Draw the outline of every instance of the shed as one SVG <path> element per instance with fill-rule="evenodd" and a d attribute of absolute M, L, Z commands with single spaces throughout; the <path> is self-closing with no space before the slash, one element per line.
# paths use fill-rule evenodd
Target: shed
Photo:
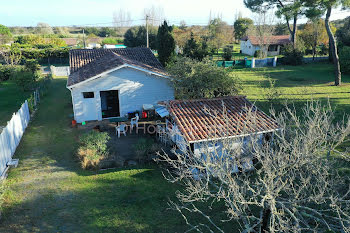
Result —
<path fill-rule="evenodd" d="M 281 48 L 283 46 L 291 42 L 290 37 L 289 35 L 279 35 L 275 36 L 267 36 L 263 38 L 260 38 L 256 36 L 247 36 L 242 38 L 240 44 L 240 48 L 242 53 L 247 55 L 254 56 L 255 52 L 259 50 L 264 50 L 267 55 L 270 56 L 276 56 L 280 54 Z M 264 45 L 264 48 L 260 48 L 261 45 Z"/>

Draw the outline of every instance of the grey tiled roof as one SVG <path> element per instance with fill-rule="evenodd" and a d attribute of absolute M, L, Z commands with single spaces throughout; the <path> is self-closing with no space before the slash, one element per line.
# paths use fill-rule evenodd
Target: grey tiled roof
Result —
<path fill-rule="evenodd" d="M 70 73 L 67 84 L 68 87 L 86 80 L 90 78 L 100 74 L 106 71 L 116 68 L 125 64 L 127 64 L 144 69 L 164 75 L 166 75 L 165 71 L 163 67 L 154 55 L 150 49 L 146 48 L 119 48 L 117 49 L 76 49 L 70 50 L 69 56 L 70 62 Z"/>

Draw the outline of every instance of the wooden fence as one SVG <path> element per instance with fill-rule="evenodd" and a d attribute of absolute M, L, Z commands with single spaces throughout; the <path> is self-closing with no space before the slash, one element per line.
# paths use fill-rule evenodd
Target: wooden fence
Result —
<path fill-rule="evenodd" d="M 18 146 L 28 124 L 30 119 L 30 115 L 28 101 L 26 100 L 22 105 L 18 112 L 13 114 L 12 118 L 2 130 L 0 128 L 0 170 L 1 178 L 3 178 L 6 172 L 8 164 L 12 159 L 17 147 Z"/>

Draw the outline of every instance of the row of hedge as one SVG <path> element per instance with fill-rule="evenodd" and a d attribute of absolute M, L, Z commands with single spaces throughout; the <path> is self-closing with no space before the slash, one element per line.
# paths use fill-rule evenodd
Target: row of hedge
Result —
<path fill-rule="evenodd" d="M 341 70 L 344 73 L 350 74 L 350 46 L 344 46 L 339 49 L 339 59 Z"/>

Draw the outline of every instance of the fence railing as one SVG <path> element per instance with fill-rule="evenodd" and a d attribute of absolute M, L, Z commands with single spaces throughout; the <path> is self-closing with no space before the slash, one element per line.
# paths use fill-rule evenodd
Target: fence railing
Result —
<path fill-rule="evenodd" d="M 28 101 L 26 100 L 16 114 L 14 113 L 11 119 L 7 124 L 7 126 L 3 128 L 0 134 L 0 177 L 3 178 L 6 172 L 8 164 L 12 159 L 12 155 L 13 156 L 27 127 L 30 119 L 30 113 L 29 108 Z"/>
<path fill-rule="evenodd" d="M 14 113 L 10 121 L 8 121 L 6 127 L 0 127 L 0 180 L 5 178 L 6 172 L 9 166 L 9 164 L 13 165 L 12 162 L 13 162 L 12 158 L 28 125 L 31 117 L 31 113 L 33 114 L 37 108 L 40 101 L 40 93 L 43 94 L 45 89 L 43 85 L 41 88 L 37 88 L 33 93 L 22 105 L 18 111 Z"/>
<path fill-rule="evenodd" d="M 52 75 L 57 76 L 69 76 L 70 72 L 70 68 L 69 66 L 65 66 L 57 67 L 51 65 L 50 68 Z"/>

